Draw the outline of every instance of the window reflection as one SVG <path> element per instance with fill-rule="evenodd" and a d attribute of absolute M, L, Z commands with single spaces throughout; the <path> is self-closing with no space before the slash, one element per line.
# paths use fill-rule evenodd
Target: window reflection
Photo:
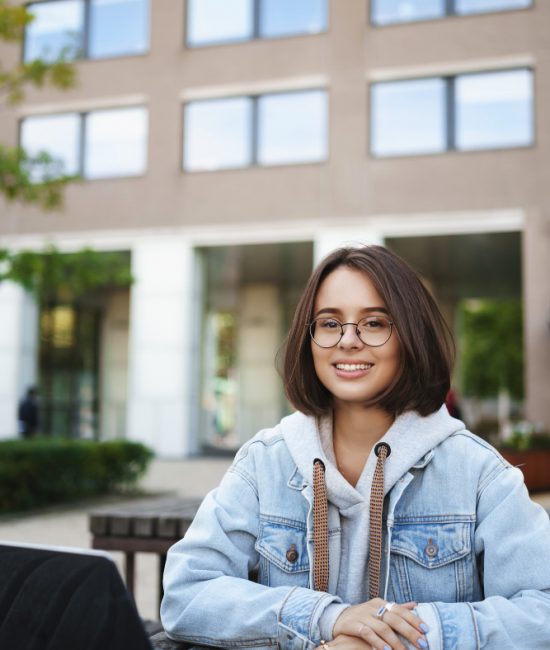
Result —
<path fill-rule="evenodd" d="M 532 74 L 526 70 L 467 75 L 457 78 L 455 91 L 456 103 L 456 145 L 458 149 L 473 149 L 520 146 L 530 144 L 533 139 L 532 98 Z"/>
<path fill-rule="evenodd" d="M 264 38 L 317 33 L 327 29 L 327 0 L 301 0 L 297 2 L 290 0 L 187 0 L 187 44 L 192 47 L 247 40 L 254 38 Z"/>
<path fill-rule="evenodd" d="M 48 62 L 54 61 L 62 56 L 69 59 L 75 58 L 81 54 L 83 45 L 84 3 L 80 0 L 61 0 L 28 5 L 28 9 L 35 19 L 27 26 L 25 36 L 25 49 L 24 60 L 29 61 L 40 58 Z"/>
<path fill-rule="evenodd" d="M 188 171 L 203 171 L 247 166 L 251 161 L 251 133 L 252 99 L 245 97 L 193 102 L 185 106 L 184 127 L 184 168 Z"/>
<path fill-rule="evenodd" d="M 532 0 L 455 0 L 455 12 L 461 14 L 487 12 L 526 8 L 532 5 Z"/>
<path fill-rule="evenodd" d="M 383 82 L 374 84 L 371 88 L 371 152 L 378 156 L 390 156 L 431 153 L 454 149 L 465 150 L 527 146 L 533 143 L 533 92 L 532 70 L 520 69 L 459 75 L 455 77 Z"/>
<path fill-rule="evenodd" d="M 86 121 L 85 153 L 84 172 L 85 177 L 91 179 L 104 177 L 131 176 L 144 173 L 146 168 L 147 136 L 147 116 L 144 108 L 136 108 L 99 111 L 89 114 Z"/>
<path fill-rule="evenodd" d="M 145 52 L 148 48 L 149 0 L 49 0 L 30 4 L 28 8 L 34 19 L 26 28 L 24 60 L 28 61 L 39 58 L 49 61 L 55 60 L 62 56 L 67 59 L 84 58 L 97 58 L 133 55 Z"/>
<path fill-rule="evenodd" d="M 297 2 L 293 0 L 262 0 L 260 16 L 260 37 L 275 37 L 299 34 L 315 34 L 327 29 L 327 4 L 325 0 L 301 0 Z"/>
<path fill-rule="evenodd" d="M 383 25 L 433 19 L 447 16 L 494 12 L 527 8 L 532 5 L 532 0 L 371 0 L 371 21 L 376 25 Z"/>
<path fill-rule="evenodd" d="M 35 156 L 46 151 L 57 163 L 47 169 L 42 167 L 31 170 L 31 179 L 35 182 L 39 182 L 49 177 L 59 177 L 65 175 L 76 175 L 79 171 L 79 156 L 80 118 L 76 113 L 31 117 L 24 120 L 21 125 L 20 141 L 22 146 L 30 156 Z"/>
<path fill-rule="evenodd" d="M 94 58 L 120 56 L 144 53 L 148 47 L 148 2 L 144 0 L 93 0 L 90 7 L 89 57 Z"/>
<path fill-rule="evenodd" d="M 186 105 L 184 111 L 184 170 L 189 171 L 205 171 L 249 166 L 254 164 L 269 165 L 317 162 L 326 159 L 328 146 L 327 123 L 328 102 L 325 90 L 314 90 L 267 94 L 259 97 L 240 97 L 192 102 Z"/>
<path fill-rule="evenodd" d="M 325 91 L 317 90 L 314 91 L 267 95 L 258 99 L 258 164 L 269 165 L 320 161 L 327 158 L 327 100 Z"/>
<path fill-rule="evenodd" d="M 445 102 L 445 82 L 438 78 L 381 83 L 373 85 L 371 89 L 371 152 L 377 156 L 386 156 L 442 152 L 446 145 Z"/>
<path fill-rule="evenodd" d="M 187 41 L 190 46 L 228 41 L 243 40 L 252 38 L 254 27 L 253 0 L 187 0 Z"/>
<path fill-rule="evenodd" d="M 46 151 L 57 163 L 38 170 L 31 169 L 31 180 L 38 182 L 50 178 L 65 175 L 81 175 L 89 179 L 123 176 L 131 176 L 144 173 L 147 166 L 147 110 L 142 107 L 95 111 L 87 114 L 72 113 L 31 117 L 24 119 L 21 125 L 20 142 L 25 151 L 32 156 Z"/>
<path fill-rule="evenodd" d="M 371 19 L 374 24 L 381 25 L 400 22 L 418 21 L 445 16 L 445 4 L 446 0 L 372 0 L 371 7 Z"/>

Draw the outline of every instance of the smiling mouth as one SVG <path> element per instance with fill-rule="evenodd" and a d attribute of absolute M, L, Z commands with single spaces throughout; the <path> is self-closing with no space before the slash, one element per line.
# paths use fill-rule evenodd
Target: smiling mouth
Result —
<path fill-rule="evenodd" d="M 373 367 L 374 364 L 367 364 L 363 363 L 357 364 L 349 364 L 339 363 L 334 366 L 339 370 L 351 372 L 363 370 L 367 370 Z"/>

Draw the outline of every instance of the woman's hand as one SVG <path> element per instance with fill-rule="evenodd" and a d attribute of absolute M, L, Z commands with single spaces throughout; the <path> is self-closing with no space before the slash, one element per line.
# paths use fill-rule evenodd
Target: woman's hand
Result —
<path fill-rule="evenodd" d="M 319 646 L 316 650 L 339 650 L 372 650 L 372 646 L 370 644 L 356 636 L 342 634 L 330 640 L 330 643 L 326 642 Z"/>
<path fill-rule="evenodd" d="M 354 636 L 363 641 L 371 648 L 375 650 L 408 650 L 398 636 L 400 635 L 415 647 L 423 650 L 428 647 L 424 634 L 429 629 L 412 611 L 417 603 L 392 604 L 381 616 L 376 614 L 382 607 L 389 604 L 380 598 L 376 598 L 364 603 L 345 609 L 337 619 L 333 629 L 333 639 L 330 643 L 330 647 L 335 646 L 337 638 L 341 636 Z"/>

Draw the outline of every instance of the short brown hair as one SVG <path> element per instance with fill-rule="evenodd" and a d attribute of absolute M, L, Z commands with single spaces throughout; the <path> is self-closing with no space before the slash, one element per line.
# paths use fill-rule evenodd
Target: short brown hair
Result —
<path fill-rule="evenodd" d="M 326 413 L 332 408 L 332 395 L 319 380 L 316 374 L 312 357 L 309 324 L 313 317 L 314 302 L 321 283 L 332 271 L 343 266 L 366 273 L 385 303 L 394 324 L 394 335 L 398 336 L 400 344 L 400 370 L 394 381 L 381 393 L 365 405 L 377 405 L 394 416 L 409 410 L 414 410 L 425 416 L 439 409 L 443 403 L 450 387 L 450 378 L 455 349 L 451 333 L 434 299 L 425 287 L 416 272 L 396 254 L 381 246 L 365 246 L 356 248 L 340 248 L 328 255 L 315 269 L 304 289 L 282 351 L 282 372 L 286 395 L 295 408 L 306 414 L 318 416 Z"/>

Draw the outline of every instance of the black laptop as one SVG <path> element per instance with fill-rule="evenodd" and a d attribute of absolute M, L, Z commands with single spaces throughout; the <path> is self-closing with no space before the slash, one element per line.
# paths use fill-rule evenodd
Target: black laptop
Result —
<path fill-rule="evenodd" d="M 0 541 L 0 650 L 151 650 L 151 645 L 132 598 L 126 589 L 114 562 L 106 553 L 86 550 L 18 544 Z"/>

